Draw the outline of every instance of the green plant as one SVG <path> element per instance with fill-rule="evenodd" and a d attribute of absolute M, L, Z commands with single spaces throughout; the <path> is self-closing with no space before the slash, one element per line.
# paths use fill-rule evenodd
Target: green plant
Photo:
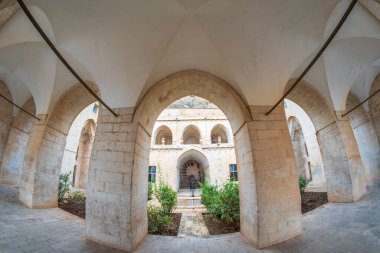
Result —
<path fill-rule="evenodd" d="M 201 202 L 206 208 L 208 212 L 212 218 L 218 221 L 230 223 L 235 223 L 239 222 L 240 218 L 240 210 L 239 187 L 238 182 L 234 180 L 230 180 L 225 183 L 220 190 L 216 185 L 206 184 L 201 184 L 202 193 L 201 196 Z"/>
<path fill-rule="evenodd" d="M 228 180 L 224 186 L 220 195 L 221 207 L 221 220 L 222 220 L 228 223 L 235 223 L 240 221 L 240 208 L 239 189 L 239 185 L 237 181 L 235 180 Z"/>
<path fill-rule="evenodd" d="M 70 189 L 71 182 L 70 179 L 71 171 L 66 173 L 61 173 L 59 177 L 58 194 L 58 200 L 61 200 Z"/>
<path fill-rule="evenodd" d="M 155 185 L 153 182 L 148 182 L 148 200 L 151 200 L 153 198 Z"/>
<path fill-rule="evenodd" d="M 160 182 L 156 190 L 156 196 L 160 203 L 161 203 L 162 209 L 167 214 L 171 213 L 176 206 L 177 204 L 177 194 L 175 190 L 168 184 L 164 182 Z"/>
<path fill-rule="evenodd" d="M 170 214 L 166 213 L 162 208 L 153 206 L 148 206 L 148 212 L 147 210 L 148 218 L 148 232 L 151 234 L 160 234 L 160 232 L 168 230 L 173 222 L 173 220 Z"/>
<path fill-rule="evenodd" d="M 77 191 L 69 195 L 69 199 L 76 203 L 81 203 L 79 204 L 85 203 L 86 199 L 86 197 L 84 193 L 79 191 Z"/>
<path fill-rule="evenodd" d="M 203 183 L 205 184 L 200 183 L 201 191 L 202 189 L 201 198 L 201 203 L 206 206 L 206 207 L 211 205 L 213 201 L 213 200 L 219 193 L 218 189 L 216 185 L 212 185 L 208 183 Z"/>
<path fill-rule="evenodd" d="M 308 182 L 306 178 L 301 176 L 300 178 L 299 176 L 299 185 L 301 196 L 304 193 L 307 186 L 309 182 Z"/>
<path fill-rule="evenodd" d="M 163 211 L 168 214 L 170 214 L 176 206 L 177 204 L 177 192 L 163 179 L 160 166 L 158 163 L 158 168 L 159 180 L 158 185 L 155 185 L 155 193 L 156 197 L 160 203 Z"/>

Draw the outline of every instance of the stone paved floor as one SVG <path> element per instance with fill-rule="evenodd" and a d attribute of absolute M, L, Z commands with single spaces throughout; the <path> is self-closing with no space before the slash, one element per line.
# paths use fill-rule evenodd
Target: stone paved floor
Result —
<path fill-rule="evenodd" d="M 178 235 L 178 237 L 195 236 L 205 236 L 209 235 L 209 233 L 207 227 L 203 218 L 202 213 L 196 212 L 189 212 L 187 213 L 182 213 L 179 230 Z"/>
<path fill-rule="evenodd" d="M 230 252 L 238 253 L 253 252 L 287 252 L 291 253 L 304 252 L 312 253 L 317 252 L 323 253 L 325 252 L 380 253 L 380 180 L 360 202 L 349 204 L 328 204 L 303 216 L 304 234 L 296 238 L 263 250 L 257 250 L 243 237 L 238 233 L 220 236 L 188 237 L 175 237 L 149 236 L 141 243 L 135 252 L 143 253 L 152 252 L 156 253 L 187 252 L 195 253 Z M 58 208 L 48 209 L 29 209 L 21 205 L 17 199 L 17 190 L 8 186 L 0 185 L 0 252 L 36 252 L 40 253 L 49 252 L 94 252 L 98 253 L 113 252 L 121 252 L 116 250 L 85 240 L 85 221 Z"/>

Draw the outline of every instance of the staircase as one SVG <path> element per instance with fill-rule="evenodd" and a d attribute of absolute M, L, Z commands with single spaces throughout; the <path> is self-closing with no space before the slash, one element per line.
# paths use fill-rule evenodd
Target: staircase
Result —
<path fill-rule="evenodd" d="M 201 190 L 199 189 L 194 190 L 194 197 L 192 196 L 192 192 L 188 189 L 180 189 L 177 194 L 177 207 L 175 211 L 173 211 L 177 213 L 194 212 L 202 212 L 200 213 L 206 212 L 206 211 L 205 207 L 201 204 L 201 199 L 200 194 L 201 196 Z"/>

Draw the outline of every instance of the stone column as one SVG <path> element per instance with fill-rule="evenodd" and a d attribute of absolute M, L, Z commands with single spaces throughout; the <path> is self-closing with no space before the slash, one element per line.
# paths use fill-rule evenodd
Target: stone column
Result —
<path fill-rule="evenodd" d="M 147 198 L 148 159 L 149 151 L 150 137 L 138 123 L 131 123 L 133 108 L 120 108 L 115 110 L 120 115 L 116 118 L 104 109 L 100 112 L 92 153 L 89 172 L 86 207 L 87 238 L 114 247 L 129 251 L 134 249 L 147 234 L 147 214 L 146 210 Z"/>
<path fill-rule="evenodd" d="M 294 154 L 288 129 L 283 106 L 280 106 L 268 116 L 264 115 L 270 108 L 266 106 L 251 106 L 253 121 L 247 123 L 247 128 L 243 127 L 240 131 L 246 131 L 245 136 L 249 135 L 249 143 L 252 154 L 252 159 L 250 162 L 249 153 L 243 154 L 238 154 L 242 151 L 237 150 L 237 158 L 239 165 L 239 181 L 244 177 L 251 177 L 249 184 L 241 182 L 242 188 L 240 191 L 241 202 L 243 206 L 241 209 L 241 231 L 246 237 L 254 242 L 260 248 L 266 247 L 289 239 L 302 233 L 301 216 L 301 201 Z M 239 142 L 242 141 L 238 133 L 234 139 Z M 256 198 L 252 196 L 254 188 L 256 192 Z M 245 199 L 249 200 L 249 205 L 244 203 Z"/>
<path fill-rule="evenodd" d="M 338 115 L 342 113 L 337 113 L 338 117 L 337 121 L 318 131 L 317 134 L 324 163 L 328 196 L 330 202 L 354 202 L 360 199 L 366 192 L 366 184 L 364 174 L 364 169 L 354 135 L 348 116 L 343 118 Z"/>
<path fill-rule="evenodd" d="M 66 135 L 46 125 L 46 115 L 40 115 L 41 121 L 36 121 L 32 128 L 28 141 L 24 157 L 23 169 L 21 174 L 19 199 L 27 206 L 31 208 L 48 208 L 57 206 L 57 201 L 59 174 L 66 140 Z"/>
<path fill-rule="evenodd" d="M 14 119 L 10 130 L 8 139 L 6 143 L 3 159 L 0 182 L 3 183 L 19 186 L 20 182 L 21 173 L 23 165 L 25 151 L 27 146 L 29 135 L 36 119 L 32 118 L 28 115 L 21 111 L 20 111 Z M 23 108 L 30 112 L 35 113 L 35 108 L 34 104 L 33 99 L 29 99 L 25 104 Z"/>
<path fill-rule="evenodd" d="M 12 127 L 9 134 L 8 139 L 4 153 L 1 174 L 0 182 L 2 183 L 19 186 L 20 182 L 20 177 L 24 159 L 24 155 L 28 140 L 30 134 L 26 132 L 13 126 Z"/>

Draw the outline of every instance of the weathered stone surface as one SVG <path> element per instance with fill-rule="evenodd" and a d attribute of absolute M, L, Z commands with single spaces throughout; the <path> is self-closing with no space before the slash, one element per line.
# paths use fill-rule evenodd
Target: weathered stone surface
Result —
<path fill-rule="evenodd" d="M 288 98 L 302 107 L 309 116 L 313 123 L 317 132 L 318 141 L 320 148 L 325 170 L 327 188 L 329 201 L 338 202 L 348 202 L 357 201 L 365 192 L 365 186 L 364 171 L 359 152 L 353 132 L 349 122 L 347 118 L 343 118 L 338 119 L 321 96 L 314 90 L 304 82 L 297 86 L 288 97 Z"/>

